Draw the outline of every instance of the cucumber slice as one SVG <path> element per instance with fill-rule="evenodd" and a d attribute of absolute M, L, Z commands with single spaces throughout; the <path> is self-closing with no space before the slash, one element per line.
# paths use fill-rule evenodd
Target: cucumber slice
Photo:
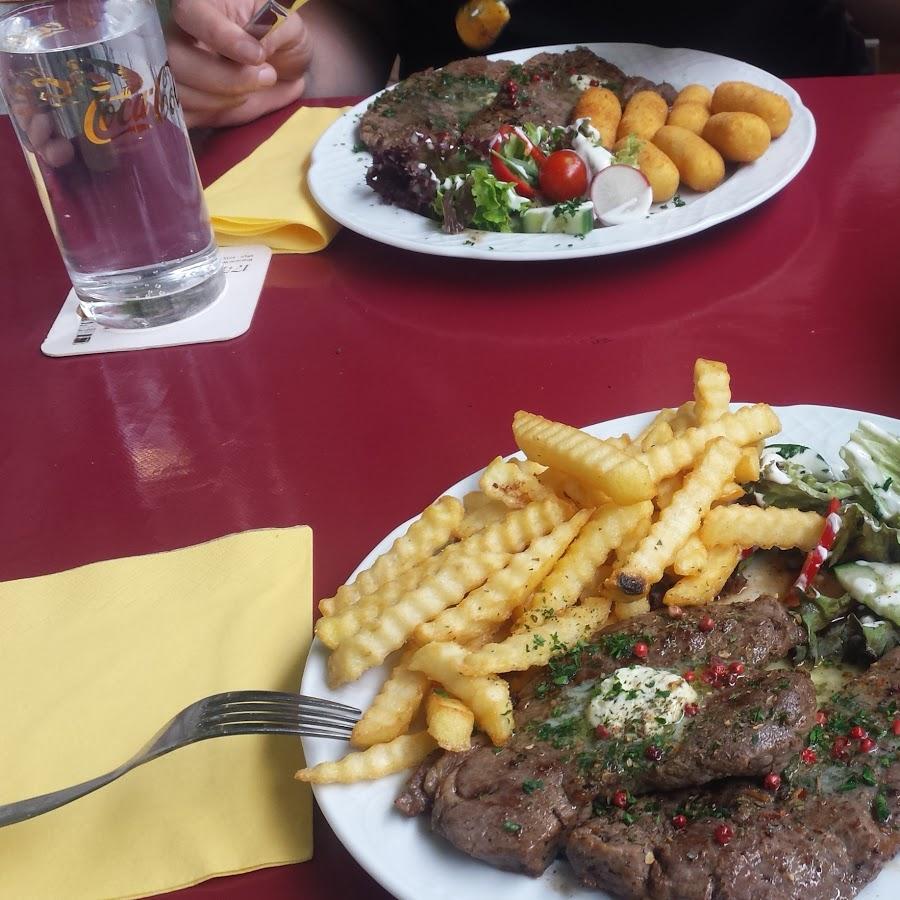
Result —
<path fill-rule="evenodd" d="M 836 566 L 832 570 L 836 578 L 853 599 L 863 604 L 876 613 L 900 626 L 900 563 L 883 563 L 864 561 L 857 561 Z"/>
<path fill-rule="evenodd" d="M 532 234 L 543 233 L 585 234 L 593 229 L 593 206 L 589 201 L 581 204 L 572 211 L 563 210 L 558 207 L 532 207 L 524 211 L 521 216 L 523 231 Z"/>

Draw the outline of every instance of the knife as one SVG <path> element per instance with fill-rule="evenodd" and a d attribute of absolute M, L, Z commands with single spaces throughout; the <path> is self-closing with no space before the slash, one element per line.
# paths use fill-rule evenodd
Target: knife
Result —
<path fill-rule="evenodd" d="M 285 6 L 275 0 L 267 0 L 254 14 L 245 27 L 245 30 L 260 39 L 274 31 L 290 14 L 304 4 L 307 0 L 296 0 L 289 6 Z"/>

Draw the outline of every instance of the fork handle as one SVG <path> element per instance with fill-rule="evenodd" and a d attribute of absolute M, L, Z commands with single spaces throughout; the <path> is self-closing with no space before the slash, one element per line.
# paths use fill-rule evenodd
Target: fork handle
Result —
<path fill-rule="evenodd" d="M 4 805 L 0 805 L 0 827 L 22 822 L 59 807 L 88 794 L 110 783 L 135 766 L 127 763 L 114 770 L 88 781 L 56 791 Z"/>

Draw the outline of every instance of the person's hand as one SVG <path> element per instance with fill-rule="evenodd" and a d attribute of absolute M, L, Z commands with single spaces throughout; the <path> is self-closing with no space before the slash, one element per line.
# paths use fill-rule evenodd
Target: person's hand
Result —
<path fill-rule="evenodd" d="M 167 34 L 169 57 L 188 126 L 225 126 L 245 123 L 298 99 L 304 92 L 304 75 L 311 61 L 311 44 L 306 27 L 298 14 L 294 12 L 272 32 L 259 41 L 243 30 L 260 4 L 259 0 L 172 0 L 172 21 Z"/>

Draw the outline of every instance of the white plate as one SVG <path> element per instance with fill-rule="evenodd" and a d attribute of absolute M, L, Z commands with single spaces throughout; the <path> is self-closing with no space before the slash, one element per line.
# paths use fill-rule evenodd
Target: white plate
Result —
<path fill-rule="evenodd" d="M 434 221 L 383 202 L 365 183 L 365 173 L 372 160 L 369 152 L 355 152 L 358 119 L 374 98 L 369 98 L 346 112 L 322 136 L 313 151 L 308 183 L 316 202 L 338 222 L 365 236 L 390 245 L 434 255 L 507 260 L 541 260 L 603 255 L 656 245 L 701 231 L 749 210 L 775 194 L 791 181 L 807 161 L 815 141 L 815 121 L 795 90 L 771 74 L 746 63 L 705 52 L 674 48 L 659 48 L 641 44 L 603 43 L 584 45 L 631 75 L 642 75 L 657 82 L 668 80 L 676 89 L 695 82 L 713 88 L 724 80 L 744 80 L 784 95 L 792 106 L 793 116 L 789 128 L 756 163 L 738 166 L 719 187 L 704 195 L 686 189 L 679 192 L 686 205 L 676 208 L 670 201 L 665 209 L 654 207 L 648 219 L 626 225 L 596 229 L 580 239 L 564 235 L 503 234 L 468 230 L 456 235 L 443 234 Z M 570 50 L 576 45 L 561 45 L 495 54 L 492 58 L 523 62 L 538 52 Z"/>
<path fill-rule="evenodd" d="M 568 900 L 601 900 L 609 895 L 579 887 L 566 862 L 556 861 L 540 879 L 502 872 L 463 854 L 429 831 L 427 817 L 410 820 L 393 810 L 392 804 L 407 776 L 400 775 L 354 785 L 328 785 L 315 787 L 316 800 L 341 842 L 370 875 L 401 900 L 482 900 L 545 900 L 550 897 Z M 882 416 L 839 408 L 806 405 L 776 408 L 783 427 L 777 440 L 806 444 L 820 451 L 831 464 L 841 467 L 838 451 L 862 417 L 896 433 L 900 431 L 900 421 Z M 309 654 L 301 689 L 304 694 L 331 698 L 362 708 L 368 707 L 385 676 L 385 667 L 370 671 L 358 681 L 334 691 L 328 688 L 325 677 L 326 649 L 316 639 Z M 900 856 L 887 865 L 875 882 L 859 895 L 862 900 L 895 900 L 900 894 Z M 584 429 L 599 438 L 637 432 L 651 420 L 653 413 L 644 413 L 590 426 Z M 303 739 L 308 765 L 343 756 L 346 746 L 319 739 Z M 394 530 L 362 561 L 356 573 L 369 566 L 408 526 L 408 521 Z M 445 492 L 458 497 L 478 488 L 479 473 L 472 474 Z"/>

